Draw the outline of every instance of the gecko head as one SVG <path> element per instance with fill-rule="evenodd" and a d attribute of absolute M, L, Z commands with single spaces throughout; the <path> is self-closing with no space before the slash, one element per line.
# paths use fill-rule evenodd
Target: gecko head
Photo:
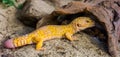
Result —
<path fill-rule="evenodd" d="M 7 48 L 15 48 L 14 44 L 13 43 L 13 39 L 10 39 L 4 42 L 4 46 Z"/>
<path fill-rule="evenodd" d="M 79 17 L 77 18 L 71 22 L 73 26 L 77 31 L 87 29 L 85 28 L 93 27 L 95 25 L 93 20 L 92 20 L 88 17 Z"/>

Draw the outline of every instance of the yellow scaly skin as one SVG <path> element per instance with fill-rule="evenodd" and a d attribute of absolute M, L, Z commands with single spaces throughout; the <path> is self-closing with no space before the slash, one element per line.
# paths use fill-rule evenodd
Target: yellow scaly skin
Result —
<path fill-rule="evenodd" d="M 67 25 L 50 25 L 44 26 L 36 30 L 29 34 L 16 38 L 13 39 L 13 43 L 15 47 L 18 47 L 23 46 L 27 44 L 37 43 L 36 44 L 36 50 L 40 50 L 43 48 L 41 48 L 43 44 L 44 41 L 49 40 L 55 38 L 64 38 L 65 37 L 71 41 L 75 40 L 75 38 L 73 38 L 73 34 L 77 32 L 93 26 L 94 26 L 94 22 L 88 17 L 79 17 L 75 19 L 69 24 Z"/>

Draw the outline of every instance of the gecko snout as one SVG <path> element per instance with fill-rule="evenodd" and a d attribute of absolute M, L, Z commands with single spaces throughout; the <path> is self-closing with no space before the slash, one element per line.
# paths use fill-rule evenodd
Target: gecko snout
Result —
<path fill-rule="evenodd" d="M 94 21 L 90 19 L 86 19 L 85 24 L 86 27 L 91 27 L 95 26 L 95 22 Z"/>

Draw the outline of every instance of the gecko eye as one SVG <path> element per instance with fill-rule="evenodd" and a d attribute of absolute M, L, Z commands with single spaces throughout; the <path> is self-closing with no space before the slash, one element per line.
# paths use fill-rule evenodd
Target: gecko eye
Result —
<path fill-rule="evenodd" d="M 86 20 L 87 23 L 91 22 L 87 20 Z"/>
<path fill-rule="evenodd" d="M 82 25 L 78 24 L 76 25 L 79 27 Z"/>

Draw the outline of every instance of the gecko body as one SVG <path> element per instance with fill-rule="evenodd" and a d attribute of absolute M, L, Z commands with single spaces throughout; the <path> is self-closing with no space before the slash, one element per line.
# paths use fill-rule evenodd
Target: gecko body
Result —
<path fill-rule="evenodd" d="M 71 41 L 75 40 L 75 37 L 74 39 L 73 34 L 77 32 L 93 26 L 94 26 L 94 22 L 88 17 L 79 17 L 75 19 L 69 24 L 67 25 L 50 25 L 44 26 L 36 30 L 31 33 L 27 34 L 23 36 L 18 37 L 10 39 L 9 38 L 6 42 L 5 40 L 4 46 L 7 48 L 13 48 L 23 46 L 29 44 L 36 43 L 36 50 L 38 50 L 42 49 L 42 46 L 44 41 L 56 38 L 64 38 L 64 37 L 70 40 Z"/>

